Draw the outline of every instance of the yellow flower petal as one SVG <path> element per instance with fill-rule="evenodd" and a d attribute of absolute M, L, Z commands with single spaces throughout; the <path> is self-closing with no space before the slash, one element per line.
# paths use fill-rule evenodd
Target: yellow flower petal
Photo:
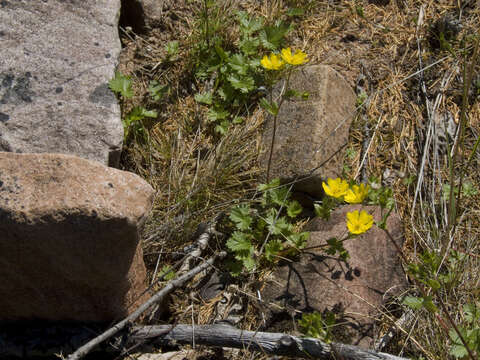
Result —
<path fill-rule="evenodd" d="M 307 54 L 297 49 L 293 55 L 292 54 L 291 47 L 284 49 L 281 50 L 281 55 L 284 61 L 289 64 L 292 65 L 301 65 L 307 62 L 308 61 L 307 56 Z"/>
<path fill-rule="evenodd" d="M 340 198 L 346 194 L 348 189 L 348 183 L 340 178 L 333 179 L 329 178 L 328 177 L 327 182 L 328 183 L 322 182 L 322 186 L 326 194 L 332 197 L 339 198 Z"/>
<path fill-rule="evenodd" d="M 355 204 L 356 203 L 362 203 L 368 194 L 369 186 L 365 186 L 365 184 L 360 184 L 360 186 L 356 185 L 353 185 L 352 188 L 348 189 L 344 199 L 347 203 Z"/>
<path fill-rule="evenodd" d="M 284 63 L 282 59 L 277 55 L 272 53 L 269 58 L 266 54 L 260 62 L 262 66 L 266 69 L 271 70 L 279 70 L 283 67 Z"/>
<path fill-rule="evenodd" d="M 360 211 L 356 210 L 346 214 L 347 222 L 347 227 L 350 233 L 356 235 L 364 233 L 372 227 L 373 223 L 373 216 L 369 214 L 364 210 Z"/>

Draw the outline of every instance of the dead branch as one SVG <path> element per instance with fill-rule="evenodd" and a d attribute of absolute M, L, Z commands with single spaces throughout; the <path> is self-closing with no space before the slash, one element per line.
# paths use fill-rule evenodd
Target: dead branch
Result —
<path fill-rule="evenodd" d="M 176 343 L 183 344 L 192 344 L 194 338 L 196 345 L 203 345 L 215 347 L 227 347 L 244 349 L 274 355 L 290 356 L 300 358 L 312 358 L 324 360 L 407 360 L 407 359 L 383 353 L 362 349 L 356 346 L 337 343 L 328 344 L 313 338 L 302 338 L 281 333 L 258 332 L 241 330 L 229 325 L 196 325 L 194 331 L 192 325 L 178 325 L 173 327 L 169 325 L 163 325 L 135 327 L 128 337 L 129 341 L 139 342 L 148 340 L 158 345 L 164 345 Z"/>
<path fill-rule="evenodd" d="M 126 327 L 140 317 L 142 313 L 143 313 L 160 301 L 168 294 L 174 290 L 184 285 L 184 283 L 192 278 L 200 272 L 213 264 L 218 258 L 222 258 L 226 256 L 226 252 L 223 252 L 211 258 L 193 269 L 187 273 L 167 283 L 168 284 L 142 305 L 134 312 L 126 318 L 115 325 L 97 337 L 93 339 L 78 349 L 66 358 L 69 360 L 76 360 L 80 359 L 91 351 L 94 347 L 110 338 Z"/>
<path fill-rule="evenodd" d="M 227 347 L 243 349 L 269 354 L 324 360 L 407 360 L 407 359 L 379 352 L 365 350 L 355 346 L 337 343 L 327 344 L 317 339 L 296 337 L 289 334 L 246 331 L 227 325 L 196 325 L 194 331 L 192 325 L 174 325 L 136 326 L 128 330 L 124 328 L 111 339 L 113 346 L 104 342 L 94 349 L 106 353 L 119 353 L 123 349 L 135 346 L 135 352 L 151 351 L 151 344 L 159 346 L 194 343 L 191 335 L 195 335 L 195 344 L 214 347 Z M 0 334 L 0 358 L 14 356 L 28 358 L 32 356 L 47 356 L 70 352 L 92 337 L 92 332 L 84 327 L 72 326 L 49 326 L 35 329 L 31 327 L 19 333 L 14 334 L 1 329 Z"/>

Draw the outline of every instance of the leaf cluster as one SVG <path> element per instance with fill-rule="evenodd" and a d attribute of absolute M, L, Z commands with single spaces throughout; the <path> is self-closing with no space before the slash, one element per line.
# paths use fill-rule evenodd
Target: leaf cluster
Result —
<path fill-rule="evenodd" d="M 142 121 L 146 118 L 156 118 L 158 113 L 154 110 L 148 110 L 141 106 L 136 106 L 129 112 L 123 115 L 122 120 L 124 131 L 124 140 L 125 142 L 132 130 L 134 134 L 140 134 L 144 136 L 147 135 Z M 132 81 L 130 77 L 124 75 L 117 71 L 114 77 L 109 82 L 109 86 L 112 91 L 120 96 L 124 99 L 132 98 L 134 94 L 132 87 Z M 151 83 L 149 90 L 155 91 L 156 89 Z"/>
<path fill-rule="evenodd" d="M 333 339 L 332 328 L 336 323 L 336 318 L 334 313 L 330 311 L 326 311 L 323 317 L 320 312 L 315 312 L 304 314 L 302 314 L 302 318 L 298 322 L 301 332 L 307 336 L 317 338 L 329 344 Z"/>
<path fill-rule="evenodd" d="M 234 207 L 230 212 L 229 218 L 233 224 L 234 230 L 225 244 L 234 257 L 234 263 L 231 269 L 232 275 L 239 275 L 242 271 L 251 272 L 260 266 L 274 263 L 283 257 L 294 255 L 305 246 L 309 233 L 305 232 L 297 232 L 292 222 L 302 211 L 301 205 L 295 200 L 290 200 L 290 193 L 288 188 L 280 185 L 279 179 L 275 179 L 268 184 L 259 185 L 259 190 L 263 192 L 262 198 L 255 208 L 249 204 L 242 204 Z"/>
<path fill-rule="evenodd" d="M 264 18 L 249 15 L 244 11 L 237 11 L 235 25 L 240 37 L 233 43 L 225 38 L 220 31 L 214 32 L 219 25 L 211 19 L 211 13 L 218 14 L 218 9 L 213 8 L 217 5 L 209 4 L 208 9 L 210 13 L 202 14 L 205 18 L 201 24 L 203 38 L 193 50 L 192 58 L 195 59 L 194 68 L 196 79 L 201 82 L 211 84 L 210 89 L 196 94 L 194 100 L 208 107 L 207 118 L 214 127 L 215 131 L 221 134 L 225 134 L 231 124 L 237 124 L 242 123 L 244 115 L 251 106 L 255 104 L 261 94 L 258 89 L 265 84 L 264 74 L 260 64 L 259 54 L 266 50 L 276 50 L 280 48 L 286 35 L 291 29 L 291 25 L 279 20 L 273 24 L 268 25 Z M 211 26 L 213 29 L 204 29 Z"/>

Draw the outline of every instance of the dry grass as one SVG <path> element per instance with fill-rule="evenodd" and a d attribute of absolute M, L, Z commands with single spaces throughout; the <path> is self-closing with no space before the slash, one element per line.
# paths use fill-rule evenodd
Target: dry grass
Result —
<path fill-rule="evenodd" d="M 473 1 L 465 2 L 461 13 L 456 1 L 433 1 L 393 0 L 383 7 L 366 1 L 343 1 L 281 0 L 260 2 L 251 0 L 237 5 L 250 12 L 271 19 L 282 16 L 289 7 L 305 8 L 305 15 L 295 19 L 295 31 L 289 35 L 289 44 L 308 53 L 312 63 L 328 64 L 343 75 L 352 86 L 361 85 L 369 98 L 359 110 L 351 130 L 349 147 L 353 156 L 345 160 L 350 169 L 349 177 L 376 176 L 393 189 L 398 211 L 404 221 L 406 255 L 413 262 L 418 261 L 420 252 L 444 249 L 446 244 L 468 255 L 458 270 L 458 286 L 444 290 L 441 295 L 453 318 L 462 323 L 460 304 L 473 302 L 478 298 L 480 286 L 477 275 L 480 258 L 478 240 L 479 194 L 464 199 L 459 210 L 459 221 L 454 233 L 447 235 L 446 203 L 442 196 L 442 186 L 448 182 L 446 141 L 442 141 L 440 123 L 446 113 L 458 124 L 461 106 L 462 75 L 461 40 L 478 32 L 480 9 Z M 158 255 L 178 251 L 193 241 L 197 226 L 229 208 L 233 203 L 247 198 L 255 187 L 260 173 L 256 160 L 263 116 L 260 111 L 254 111 L 242 126 L 237 126 L 223 138 L 213 135 L 205 120 L 205 110 L 193 100 L 193 96 L 204 84 L 197 84 L 192 76 L 191 48 L 198 37 L 198 14 L 201 10 L 201 1 L 171 1 L 165 15 L 165 25 L 142 37 L 131 33 L 123 36 L 124 50 L 120 70 L 134 77 L 136 98 L 122 106 L 126 109 L 141 103 L 148 108 L 156 107 L 160 114 L 158 121 L 148 125 L 149 141 L 131 141 L 124 155 L 124 167 L 144 177 L 157 191 L 154 209 L 146 227 L 144 244 L 147 264 L 154 268 Z M 411 353 L 430 359 L 446 359 L 449 346 L 437 318 L 421 310 L 396 338 L 391 350 L 397 353 Z M 461 20 L 462 28 L 451 45 L 452 51 L 432 48 L 432 25 L 446 16 Z M 480 105 L 477 92 L 469 97 L 472 106 L 468 113 L 468 128 L 458 164 L 468 156 L 480 130 Z M 170 84 L 170 95 L 160 105 L 146 98 L 146 90 L 151 79 Z M 180 51 L 177 61 L 165 62 L 165 43 L 172 40 L 180 40 Z M 479 189 L 478 155 L 464 174 L 466 179 Z M 235 28 L 229 28 L 228 35 L 235 42 Z M 232 11 L 233 2 L 225 2 L 225 11 Z M 423 22 L 418 21 L 422 10 Z M 256 328 L 252 321 L 248 328 Z"/>

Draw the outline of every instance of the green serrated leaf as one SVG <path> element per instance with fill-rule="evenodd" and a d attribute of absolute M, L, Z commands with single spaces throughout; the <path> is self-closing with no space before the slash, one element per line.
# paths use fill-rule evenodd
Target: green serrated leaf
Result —
<path fill-rule="evenodd" d="M 246 35 L 250 35 L 257 31 L 261 29 L 263 25 L 263 20 L 262 18 L 254 17 L 249 17 L 248 13 L 247 13 L 243 11 L 239 11 L 238 13 L 237 11 L 237 17 L 239 21 L 239 24 L 243 33 Z"/>
<path fill-rule="evenodd" d="M 268 184 L 261 184 L 258 186 L 258 190 L 262 192 L 264 192 L 270 189 L 272 189 L 280 186 L 281 183 L 279 178 L 274 178 L 276 179 L 272 179 Z"/>
<path fill-rule="evenodd" d="M 179 48 L 179 42 L 175 40 L 176 41 L 172 41 L 168 42 L 165 46 L 165 49 L 167 53 L 168 57 L 173 57 L 176 55 L 177 55 Z"/>
<path fill-rule="evenodd" d="M 227 79 L 234 88 L 241 91 L 243 93 L 247 93 L 255 89 L 255 83 L 253 78 L 248 76 L 243 76 L 241 77 L 231 74 Z"/>
<path fill-rule="evenodd" d="M 293 231 L 293 225 L 288 222 L 285 217 L 279 217 L 275 222 L 274 218 L 270 217 L 266 220 L 267 222 L 269 231 L 273 234 L 278 235 L 282 234 L 286 236 L 290 235 Z"/>
<path fill-rule="evenodd" d="M 234 55 L 230 57 L 229 62 L 230 67 L 236 72 L 240 75 L 246 75 L 248 68 L 248 64 L 245 59 L 243 55 L 239 54 L 234 54 Z"/>
<path fill-rule="evenodd" d="M 254 55 L 258 53 L 258 48 L 260 44 L 260 40 L 257 38 L 245 38 L 247 39 L 242 39 L 239 43 L 239 47 L 245 56 Z"/>
<path fill-rule="evenodd" d="M 150 82 L 148 89 L 148 91 L 153 100 L 158 101 L 160 101 L 168 92 L 169 86 L 160 84 L 158 81 L 154 80 Z"/>
<path fill-rule="evenodd" d="M 159 278 L 163 278 L 163 280 L 167 281 L 172 280 L 176 276 L 175 272 L 172 267 L 168 265 L 164 265 L 160 271 L 159 270 L 158 276 Z"/>
<path fill-rule="evenodd" d="M 194 99 L 199 103 L 210 105 L 212 104 L 213 100 L 212 92 L 207 92 L 205 93 L 199 93 L 195 94 Z"/>
<path fill-rule="evenodd" d="M 465 358 L 468 354 L 467 350 L 466 349 L 463 345 L 464 344 L 457 344 L 451 346 L 449 353 L 456 358 Z"/>
<path fill-rule="evenodd" d="M 236 227 L 240 230 L 245 230 L 249 229 L 253 220 L 253 219 L 250 215 L 250 207 L 247 205 L 241 205 L 237 206 L 231 210 L 229 218 L 235 223 Z"/>
<path fill-rule="evenodd" d="M 291 26 L 283 21 L 279 21 L 276 25 L 271 26 L 267 26 L 263 28 L 259 35 L 262 45 L 267 49 L 272 50 L 276 50 L 281 46 L 285 36 L 290 30 Z"/>
<path fill-rule="evenodd" d="M 230 124 L 227 120 L 224 120 L 219 123 L 221 124 L 217 124 L 215 127 L 215 130 L 216 132 L 222 134 L 220 135 L 225 135 L 228 131 Z"/>
<path fill-rule="evenodd" d="M 109 87 L 113 92 L 117 93 L 126 98 L 131 98 L 134 94 L 132 88 L 132 82 L 130 78 L 121 74 L 120 72 L 116 71 L 115 73 L 115 77 L 109 81 Z"/>
<path fill-rule="evenodd" d="M 275 116 L 278 114 L 279 108 L 278 104 L 275 102 L 271 102 L 271 103 L 265 98 L 261 98 L 259 102 L 260 106 L 273 116 Z"/>
<path fill-rule="evenodd" d="M 299 202 L 295 200 L 291 201 L 290 201 L 287 208 L 287 215 L 292 218 L 294 218 L 300 214 L 302 214 L 301 213 L 303 209 Z"/>
<path fill-rule="evenodd" d="M 268 194 L 269 194 L 270 198 L 273 202 L 274 203 L 280 206 L 285 206 L 290 196 L 290 192 L 288 188 L 285 186 L 281 187 L 269 190 Z"/>
<path fill-rule="evenodd" d="M 304 232 L 300 233 L 294 233 L 287 236 L 287 240 L 294 248 L 299 250 L 304 248 L 308 239 L 310 234 L 307 232 Z"/>
<path fill-rule="evenodd" d="M 273 261 L 283 248 L 282 244 L 279 240 L 275 239 L 271 240 L 266 244 L 265 249 L 265 256 L 268 261 Z"/>
<path fill-rule="evenodd" d="M 245 268 L 248 272 L 252 272 L 255 268 L 256 264 L 255 259 L 254 260 L 253 256 L 249 256 L 242 259 L 243 263 L 243 264 Z"/>
<path fill-rule="evenodd" d="M 252 244 L 248 235 L 244 233 L 239 231 L 235 231 L 227 241 L 226 244 L 227 248 L 234 252 L 247 252 L 249 253 L 253 248 Z"/>
<path fill-rule="evenodd" d="M 319 205 L 321 204 L 314 203 L 314 209 L 315 215 L 323 219 L 328 220 L 329 220 L 331 213 L 331 208 L 325 204 Z"/>
<path fill-rule="evenodd" d="M 418 297 L 410 296 L 405 296 L 405 297 L 402 302 L 405 305 L 409 307 L 414 310 L 418 310 L 422 307 L 423 301 L 423 299 Z"/>
<path fill-rule="evenodd" d="M 210 108 L 207 113 L 207 119 L 212 122 L 216 122 L 221 120 L 225 120 L 230 114 L 228 111 L 222 108 Z"/>

